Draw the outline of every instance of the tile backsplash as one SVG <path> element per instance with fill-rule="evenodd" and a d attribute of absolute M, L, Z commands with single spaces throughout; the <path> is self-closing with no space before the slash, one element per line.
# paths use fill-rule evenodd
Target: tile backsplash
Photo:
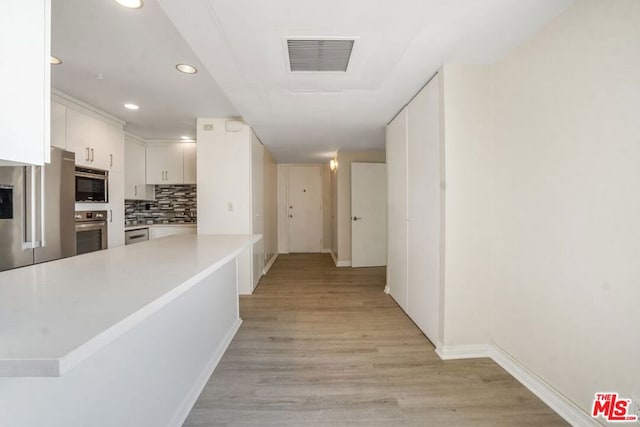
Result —
<path fill-rule="evenodd" d="M 155 185 L 155 201 L 147 201 L 125 200 L 125 225 L 150 224 L 185 223 L 197 223 L 197 198 L 196 185 Z"/>

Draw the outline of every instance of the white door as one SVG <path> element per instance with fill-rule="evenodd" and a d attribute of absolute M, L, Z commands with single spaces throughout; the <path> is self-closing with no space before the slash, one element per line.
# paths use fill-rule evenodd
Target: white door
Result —
<path fill-rule="evenodd" d="M 302 165 L 300 166 L 289 166 L 288 177 L 288 201 L 287 210 L 288 222 L 289 252 L 322 252 L 322 191 L 321 165 Z"/>
<path fill-rule="evenodd" d="M 351 205 L 352 267 L 361 267 L 382 266 L 386 265 L 387 253 L 387 190 L 386 164 L 378 163 L 351 163 Z"/>
<path fill-rule="evenodd" d="M 440 237 L 441 223 L 440 219 L 441 199 L 439 109 L 439 86 L 437 75 L 413 100 L 408 107 L 408 152 L 407 156 L 408 208 L 407 229 L 408 251 L 408 314 L 434 344 L 439 341 L 440 299 Z"/>
<path fill-rule="evenodd" d="M 388 250 L 387 283 L 391 295 L 406 313 L 408 309 L 407 260 L 407 108 L 405 108 L 398 115 L 386 128 L 386 142 L 387 186 L 388 200 L 387 208 L 388 214 Z"/>

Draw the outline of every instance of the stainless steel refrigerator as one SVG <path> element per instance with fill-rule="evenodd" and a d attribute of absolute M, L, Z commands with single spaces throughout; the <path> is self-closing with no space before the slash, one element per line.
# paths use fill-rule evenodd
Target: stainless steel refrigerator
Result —
<path fill-rule="evenodd" d="M 74 218 L 75 204 L 75 153 L 52 147 L 50 163 L 43 166 L 0 167 L 0 271 L 75 255 L 76 249 L 75 222 Z"/>

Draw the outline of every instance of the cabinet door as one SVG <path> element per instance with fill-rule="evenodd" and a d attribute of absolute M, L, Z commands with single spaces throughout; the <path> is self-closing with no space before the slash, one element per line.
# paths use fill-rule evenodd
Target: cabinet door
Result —
<path fill-rule="evenodd" d="M 174 143 L 172 144 L 168 144 L 165 148 L 166 152 L 165 161 L 165 177 L 164 184 L 183 184 L 184 180 L 183 173 L 184 171 L 183 143 Z"/>
<path fill-rule="evenodd" d="M 49 61 L 50 51 L 50 1 L 1 0 L 0 5 L 0 56 L 2 62 L 0 69 L 0 126 L 3 143 L 0 143 L 0 165 L 4 161 L 43 165 L 50 158 L 50 67 Z"/>
<path fill-rule="evenodd" d="M 195 143 L 182 143 L 183 149 L 183 165 L 184 169 L 183 174 L 183 180 L 184 184 L 196 184 L 197 179 L 196 160 L 196 154 L 197 152 Z"/>
<path fill-rule="evenodd" d="M 388 241 L 388 252 L 387 281 L 391 295 L 404 311 L 408 311 L 407 255 L 407 122 L 407 110 L 406 107 L 386 128 L 387 195 Z"/>
<path fill-rule="evenodd" d="M 108 247 L 112 248 L 124 245 L 124 224 L 125 220 L 124 215 L 124 176 L 122 172 L 111 172 L 109 176 L 109 202 L 107 206 L 108 212 Z"/>
<path fill-rule="evenodd" d="M 264 148 L 253 132 L 251 133 L 251 172 L 252 178 L 251 182 L 252 212 L 252 234 L 263 234 L 264 223 L 263 214 L 263 194 Z M 264 242 L 263 239 L 253 245 L 252 252 L 252 291 L 254 290 L 263 274 L 264 268 Z"/>
<path fill-rule="evenodd" d="M 51 106 L 51 146 L 57 147 L 62 149 L 66 149 L 66 107 L 63 105 L 52 101 Z"/>
<path fill-rule="evenodd" d="M 441 190 L 440 179 L 439 88 L 437 75 L 413 100 L 408 107 L 408 161 L 407 165 L 408 211 L 407 233 L 408 239 L 408 314 L 433 343 L 440 342 L 439 330 L 440 318 L 440 228 Z"/>
<path fill-rule="evenodd" d="M 165 166 L 166 148 L 163 146 L 146 146 L 146 184 L 165 184 L 164 178 L 165 174 Z"/>
<path fill-rule="evenodd" d="M 92 166 L 99 169 L 114 171 L 123 172 L 124 168 L 124 133 L 121 127 L 94 118 L 90 118 L 91 128 L 91 138 L 90 145 L 92 162 Z"/>
<path fill-rule="evenodd" d="M 126 141 L 125 144 L 125 199 L 141 199 L 145 197 L 144 193 L 145 183 L 145 147 L 134 142 Z"/>
<path fill-rule="evenodd" d="M 76 164 L 89 167 L 91 166 L 91 156 L 89 140 L 90 138 L 90 122 L 87 116 L 71 108 L 67 108 L 66 115 L 66 149 L 75 153 L 76 157 Z"/>

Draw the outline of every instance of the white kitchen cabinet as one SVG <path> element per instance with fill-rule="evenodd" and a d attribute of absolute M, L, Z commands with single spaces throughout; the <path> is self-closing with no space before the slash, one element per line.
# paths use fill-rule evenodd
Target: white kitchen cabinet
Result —
<path fill-rule="evenodd" d="M 437 75 L 429 83 L 387 127 L 386 139 L 388 178 L 388 281 L 390 293 L 407 314 L 434 344 L 438 345 L 440 341 L 441 306 L 442 295 L 440 290 L 441 274 L 441 211 L 442 201 L 440 135 L 439 81 Z"/>
<path fill-rule="evenodd" d="M 154 225 L 149 227 L 149 239 L 151 240 L 174 235 L 192 234 L 196 234 L 197 227 L 190 225 Z"/>
<path fill-rule="evenodd" d="M 76 110 L 72 108 L 66 108 L 66 141 L 67 149 L 76 153 L 76 165 L 98 169 L 123 172 L 124 166 L 124 133 L 121 125 L 113 124 Z"/>
<path fill-rule="evenodd" d="M 1 0 L 0 5 L 0 55 L 2 62 L 0 69 L 0 126 L 3 143 L 0 143 L 0 165 L 9 165 L 18 163 L 42 165 L 50 160 L 50 40 L 51 4 L 50 0 L 29 1 L 17 0 Z"/>
<path fill-rule="evenodd" d="M 124 172 L 114 171 L 109 173 L 109 202 L 106 206 L 108 219 L 108 248 L 120 247 L 124 245 L 125 210 L 124 203 Z"/>
<path fill-rule="evenodd" d="M 146 185 L 146 159 L 145 146 L 141 143 L 136 141 L 132 138 L 126 136 L 125 143 L 125 199 L 134 200 L 154 200 L 154 187 L 151 185 Z"/>
<path fill-rule="evenodd" d="M 148 144 L 146 148 L 146 180 L 147 184 L 157 184 L 162 185 L 194 183 L 195 168 L 193 163 L 195 159 L 195 144 L 189 143 L 167 143 L 165 144 Z M 187 158 L 187 163 L 186 180 L 185 178 L 185 153 Z"/>
<path fill-rule="evenodd" d="M 183 172 L 184 184 L 196 184 L 197 178 L 197 173 L 196 156 L 197 148 L 195 143 L 182 143 L 183 153 Z"/>
<path fill-rule="evenodd" d="M 66 149 L 66 108 L 64 105 L 51 101 L 51 146 Z"/>

